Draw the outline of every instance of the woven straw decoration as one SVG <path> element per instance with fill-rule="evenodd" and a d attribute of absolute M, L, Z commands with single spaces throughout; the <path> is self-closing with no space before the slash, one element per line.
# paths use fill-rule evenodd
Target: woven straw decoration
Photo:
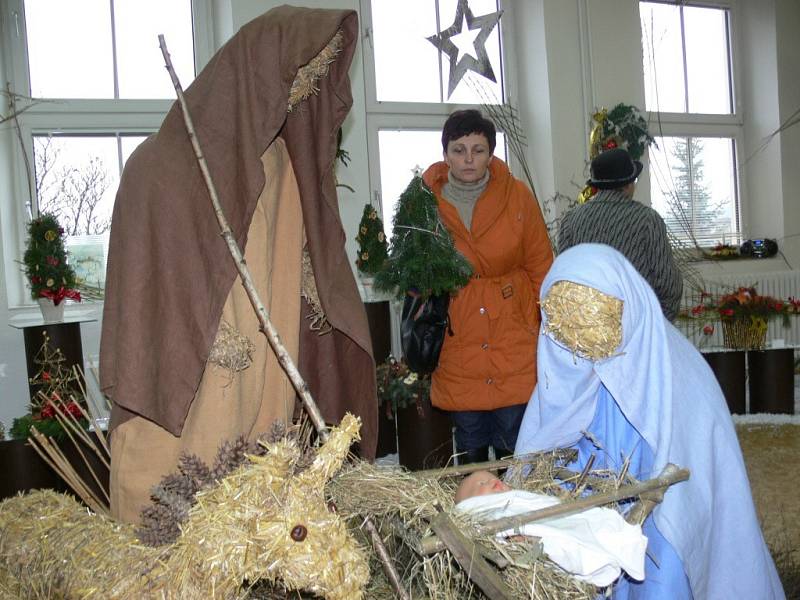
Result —
<path fill-rule="evenodd" d="M 622 340 L 622 319 L 623 301 L 586 286 L 567 281 L 559 281 L 551 287 L 542 303 L 542 308 L 547 318 L 544 331 L 576 354 L 591 360 L 598 360 L 612 356 L 620 345 Z"/>

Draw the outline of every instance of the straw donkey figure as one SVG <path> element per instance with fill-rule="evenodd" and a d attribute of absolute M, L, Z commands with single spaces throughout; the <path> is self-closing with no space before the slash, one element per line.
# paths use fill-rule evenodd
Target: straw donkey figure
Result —
<path fill-rule="evenodd" d="M 307 468 L 298 443 L 290 439 L 268 444 L 265 457 L 251 457 L 251 462 L 221 480 L 218 485 L 200 493 L 179 538 L 171 547 L 147 548 L 135 538 L 133 527 L 90 513 L 70 497 L 50 491 L 37 491 L 0 502 L 0 598 L 153 598 L 168 599 L 241 598 L 247 594 L 246 584 L 261 581 L 282 582 L 287 589 L 306 590 L 331 600 L 360 600 L 369 575 L 366 553 L 349 534 L 342 519 L 327 506 L 324 487 L 342 465 L 351 443 L 359 437 L 359 420 L 348 414 L 317 452 Z"/>

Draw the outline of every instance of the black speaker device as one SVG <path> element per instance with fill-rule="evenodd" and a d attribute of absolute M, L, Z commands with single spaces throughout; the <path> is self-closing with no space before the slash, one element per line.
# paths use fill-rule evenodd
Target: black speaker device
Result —
<path fill-rule="evenodd" d="M 742 243 L 740 250 L 740 254 L 744 256 L 749 256 L 755 258 L 765 258 L 775 256 L 778 250 L 778 246 L 776 241 L 772 239 L 749 239 Z"/>

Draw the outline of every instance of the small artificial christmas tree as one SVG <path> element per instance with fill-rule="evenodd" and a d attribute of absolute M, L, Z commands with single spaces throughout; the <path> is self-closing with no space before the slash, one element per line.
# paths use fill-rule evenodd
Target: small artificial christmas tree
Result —
<path fill-rule="evenodd" d="M 30 222 L 28 229 L 29 237 L 23 259 L 25 273 L 29 282 L 32 299 L 47 298 L 52 300 L 54 305 L 59 305 L 65 298 L 80 301 L 80 293 L 74 289 L 77 283 L 75 272 L 67 262 L 67 255 L 63 241 L 64 230 L 60 227 L 55 215 L 43 214 Z"/>
<path fill-rule="evenodd" d="M 420 175 L 415 175 L 405 191 L 401 194 L 394 219 L 392 241 L 390 255 L 383 268 L 376 276 L 375 287 L 380 290 L 389 291 L 395 290 L 398 298 L 402 299 L 408 290 L 415 290 L 424 297 L 452 292 L 466 285 L 473 272 L 472 266 L 456 249 L 451 235 L 440 219 L 435 196 L 424 184 Z"/>
<path fill-rule="evenodd" d="M 385 236 L 383 223 L 376 210 L 370 203 L 364 206 L 362 218 L 359 224 L 359 231 L 355 239 L 359 243 L 358 256 L 356 263 L 358 270 L 365 274 L 373 275 L 381 270 L 388 256 L 387 248 L 388 244 Z"/>

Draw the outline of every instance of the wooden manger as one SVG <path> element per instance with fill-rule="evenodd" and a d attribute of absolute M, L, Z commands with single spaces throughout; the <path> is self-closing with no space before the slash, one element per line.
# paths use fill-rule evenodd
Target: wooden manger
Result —
<path fill-rule="evenodd" d="M 357 520 L 368 514 L 380 531 L 400 576 L 401 584 L 410 596 L 438 599 L 475 598 L 508 599 L 517 598 L 589 600 L 599 593 L 594 586 L 578 580 L 562 570 L 543 555 L 537 538 L 498 540 L 495 534 L 528 523 L 583 511 L 596 506 L 616 506 L 622 501 L 631 499 L 627 516 L 629 522 L 641 523 L 660 500 L 668 486 L 688 478 L 689 471 L 670 465 L 655 479 L 639 482 L 628 476 L 601 471 L 573 472 L 563 466 L 573 460 L 573 451 L 561 450 L 500 461 L 425 471 L 408 472 L 401 468 L 378 467 L 364 463 L 349 464 L 330 484 L 329 491 L 341 514 L 350 520 Z M 529 476 L 517 483 L 521 489 L 559 496 L 563 502 L 552 507 L 513 518 L 481 523 L 474 522 L 462 513 L 453 511 L 453 498 L 461 476 L 477 470 L 514 469 L 524 464 L 531 466 Z M 382 600 L 395 597 L 374 569 L 366 597 Z M 574 498 L 564 483 L 581 490 L 592 490 L 591 494 Z"/>

